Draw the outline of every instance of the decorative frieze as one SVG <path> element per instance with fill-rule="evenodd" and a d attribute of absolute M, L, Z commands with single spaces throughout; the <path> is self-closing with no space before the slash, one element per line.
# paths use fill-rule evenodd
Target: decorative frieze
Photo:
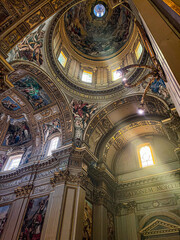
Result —
<path fill-rule="evenodd" d="M 159 199 L 151 201 L 148 201 L 140 203 L 137 204 L 137 211 L 142 211 L 146 210 L 155 209 L 159 208 L 164 207 L 174 206 L 177 205 L 177 201 L 175 197 L 169 197 L 171 198 Z"/>
<path fill-rule="evenodd" d="M 161 184 L 156 184 L 158 185 L 148 187 L 129 190 L 123 191 L 119 191 L 117 194 L 117 198 L 119 199 L 130 198 L 140 196 L 146 195 L 150 194 L 163 192 L 171 190 L 171 191 L 180 188 L 180 182 L 178 181 L 169 183 Z"/>

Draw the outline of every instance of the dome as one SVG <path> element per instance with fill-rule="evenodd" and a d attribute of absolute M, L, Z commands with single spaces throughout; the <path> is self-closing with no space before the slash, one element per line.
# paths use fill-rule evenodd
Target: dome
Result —
<path fill-rule="evenodd" d="M 96 57 L 107 57 L 119 51 L 125 44 L 128 40 L 132 32 L 132 18 L 130 13 L 125 7 L 119 6 L 111 10 L 106 3 L 102 2 L 96 2 L 92 3 L 88 1 L 76 5 L 67 12 L 64 17 L 65 30 L 69 40 L 72 44 L 74 49 L 77 49 L 79 52 L 89 56 Z"/>
<path fill-rule="evenodd" d="M 57 81 L 65 91 L 70 92 L 74 95 L 79 96 L 96 100 L 111 99 L 119 96 L 124 90 L 123 76 L 121 75 L 119 70 L 125 66 L 132 64 L 146 64 L 148 57 L 144 45 L 138 31 L 137 27 L 134 23 L 132 13 L 128 10 L 130 7 L 127 3 L 113 7 L 106 1 L 89 1 L 80 3 L 68 9 L 66 13 L 60 11 L 53 19 L 48 32 L 46 49 L 48 61 L 53 75 L 57 77 Z M 127 73 L 126 77 L 129 83 L 135 82 L 142 73 L 143 69 L 132 69 Z M 141 49 L 137 55 L 137 48 Z"/>

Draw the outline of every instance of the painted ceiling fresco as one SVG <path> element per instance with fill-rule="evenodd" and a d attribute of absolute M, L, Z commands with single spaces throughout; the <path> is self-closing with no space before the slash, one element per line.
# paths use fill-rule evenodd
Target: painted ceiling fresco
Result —
<path fill-rule="evenodd" d="M 43 61 L 43 57 L 42 52 L 43 43 L 45 32 L 45 27 L 46 23 L 41 24 L 41 25 L 28 35 L 15 46 L 8 54 L 8 56 L 7 61 L 10 62 L 16 60 L 27 60 L 35 63 L 39 65 L 39 66 L 42 65 Z"/>
<path fill-rule="evenodd" d="M 128 40 L 132 30 L 131 23 L 131 15 L 129 11 L 125 8 L 118 6 L 112 10 L 112 14 L 108 16 L 97 21 L 92 18 L 87 16 L 88 6 L 89 2 L 84 2 L 75 6 L 68 11 L 65 15 L 64 20 L 65 24 L 66 32 L 69 38 L 72 43 L 78 50 L 87 55 L 95 57 L 104 57 L 109 56 L 114 53 L 121 49 Z M 93 13 L 91 9 L 91 17 Z"/>
<path fill-rule="evenodd" d="M 4 146 L 19 145 L 28 142 L 31 138 L 31 136 L 27 121 L 26 120 L 23 116 L 22 118 L 16 119 L 10 119 L 10 123 L 4 140 L 3 145 Z"/>
<path fill-rule="evenodd" d="M 15 111 L 19 109 L 20 109 L 20 107 L 13 99 L 8 96 L 2 100 L 2 105 L 7 109 L 11 111 Z"/>
<path fill-rule="evenodd" d="M 31 76 L 28 75 L 17 81 L 13 83 L 15 87 L 22 95 L 26 97 L 26 98 L 30 103 L 34 109 L 35 110 L 36 110 L 51 103 L 50 99 L 48 95 L 44 90 Z"/>

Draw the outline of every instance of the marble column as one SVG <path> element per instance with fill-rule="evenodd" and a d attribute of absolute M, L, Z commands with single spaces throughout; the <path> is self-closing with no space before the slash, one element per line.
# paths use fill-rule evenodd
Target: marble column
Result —
<path fill-rule="evenodd" d="M 138 240 L 137 236 L 136 223 L 135 215 L 136 214 L 132 213 L 131 214 L 123 216 L 120 216 L 116 217 L 116 228 L 117 240 L 125 239 L 128 240 Z"/>
<path fill-rule="evenodd" d="M 85 190 L 78 186 L 70 184 L 67 184 L 66 187 L 64 195 L 64 203 L 63 210 L 60 221 L 59 226 L 58 239 L 61 240 L 69 239 L 74 240 L 78 240 L 82 239 L 83 227 L 84 208 L 85 198 Z"/>
<path fill-rule="evenodd" d="M 94 214 L 93 215 L 93 240 L 107 240 L 107 209 L 102 205 L 95 205 L 94 203 L 93 210 Z"/>
<path fill-rule="evenodd" d="M 63 196 L 64 194 L 65 184 L 63 183 L 54 188 L 54 191 L 50 193 L 48 206 L 47 209 L 45 219 L 43 226 L 43 230 L 41 235 L 41 239 L 46 240 L 52 240 L 56 239 L 57 231 L 58 231 L 58 227 L 60 216 L 60 214 L 62 210 Z"/>

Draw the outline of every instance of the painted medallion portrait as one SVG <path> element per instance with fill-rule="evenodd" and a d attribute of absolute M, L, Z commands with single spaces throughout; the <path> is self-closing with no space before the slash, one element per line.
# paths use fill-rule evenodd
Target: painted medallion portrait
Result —
<path fill-rule="evenodd" d="M 11 111 L 15 111 L 19 109 L 20 109 L 20 107 L 13 99 L 8 96 L 2 100 L 2 105 L 7 109 Z"/>

